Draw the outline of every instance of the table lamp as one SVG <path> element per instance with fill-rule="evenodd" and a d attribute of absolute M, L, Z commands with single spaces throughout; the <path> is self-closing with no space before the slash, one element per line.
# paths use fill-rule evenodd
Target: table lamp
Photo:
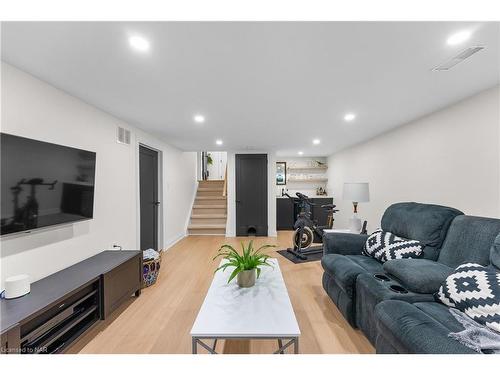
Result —
<path fill-rule="evenodd" d="M 349 221 L 349 229 L 354 233 L 360 233 L 362 226 L 361 221 L 357 215 L 357 208 L 359 202 L 369 202 L 369 183 L 344 183 L 343 192 L 343 199 L 352 202 L 354 208 L 352 217 Z"/>

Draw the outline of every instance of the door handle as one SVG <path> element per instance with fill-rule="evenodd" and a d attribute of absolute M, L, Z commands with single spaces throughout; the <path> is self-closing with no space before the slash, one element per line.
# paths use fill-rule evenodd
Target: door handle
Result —
<path fill-rule="evenodd" d="M 159 206 L 161 202 L 157 201 L 158 202 L 153 202 L 153 203 L 155 206 Z"/>

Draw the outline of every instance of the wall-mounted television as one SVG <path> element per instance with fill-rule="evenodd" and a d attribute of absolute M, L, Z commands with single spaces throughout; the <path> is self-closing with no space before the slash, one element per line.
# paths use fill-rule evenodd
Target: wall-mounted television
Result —
<path fill-rule="evenodd" d="M 88 151 L 40 141 L 12 135 L 0 132 L 1 146 L 1 235 L 23 232 L 28 232 L 35 229 L 93 218 L 94 187 L 96 158 L 95 152 Z"/>

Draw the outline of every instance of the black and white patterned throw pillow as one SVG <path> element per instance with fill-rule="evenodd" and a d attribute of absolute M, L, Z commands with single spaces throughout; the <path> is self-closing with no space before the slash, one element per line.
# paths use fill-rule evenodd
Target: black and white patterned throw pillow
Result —
<path fill-rule="evenodd" d="M 491 267 L 485 267 L 481 265 L 473 263 L 467 263 L 457 267 L 454 272 L 444 282 L 435 295 L 436 300 L 443 303 L 448 306 L 456 308 L 464 313 L 480 324 L 483 324 L 496 331 L 500 332 L 500 273 Z"/>
<path fill-rule="evenodd" d="M 419 241 L 402 238 L 397 236 L 390 232 L 384 231 L 382 229 L 378 229 L 368 237 L 363 249 L 363 254 L 374 258 L 382 262 L 393 259 L 419 258 L 423 253 L 423 246 Z"/>

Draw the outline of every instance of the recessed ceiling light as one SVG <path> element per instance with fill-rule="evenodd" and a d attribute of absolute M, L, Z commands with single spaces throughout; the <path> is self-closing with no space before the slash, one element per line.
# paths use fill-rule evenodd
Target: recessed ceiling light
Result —
<path fill-rule="evenodd" d="M 129 39 L 129 43 L 131 47 L 139 51 L 144 52 L 148 51 L 150 48 L 150 42 L 146 39 L 142 37 L 138 36 L 131 36 Z"/>
<path fill-rule="evenodd" d="M 450 45 L 456 45 L 464 42 L 469 39 L 472 33 L 468 30 L 464 30 L 462 31 L 461 31 L 451 35 L 447 40 L 447 44 Z"/>
<path fill-rule="evenodd" d="M 201 115 L 195 115 L 193 118 L 196 123 L 204 123 L 205 121 L 205 117 Z"/>
<path fill-rule="evenodd" d="M 314 145 L 316 145 L 320 144 L 320 139 L 313 139 L 313 141 L 312 141 Z"/>
<path fill-rule="evenodd" d="M 356 117 L 357 116 L 353 113 L 347 113 L 346 115 L 345 113 L 344 120 L 349 122 L 354 120 Z"/>
<path fill-rule="evenodd" d="M 223 144 L 223 141 L 219 139 L 217 141 L 216 139 L 216 144 L 220 146 L 221 145 Z"/>
<path fill-rule="evenodd" d="M 303 151 L 299 151 L 298 154 L 299 155 L 303 155 L 304 154 Z"/>

